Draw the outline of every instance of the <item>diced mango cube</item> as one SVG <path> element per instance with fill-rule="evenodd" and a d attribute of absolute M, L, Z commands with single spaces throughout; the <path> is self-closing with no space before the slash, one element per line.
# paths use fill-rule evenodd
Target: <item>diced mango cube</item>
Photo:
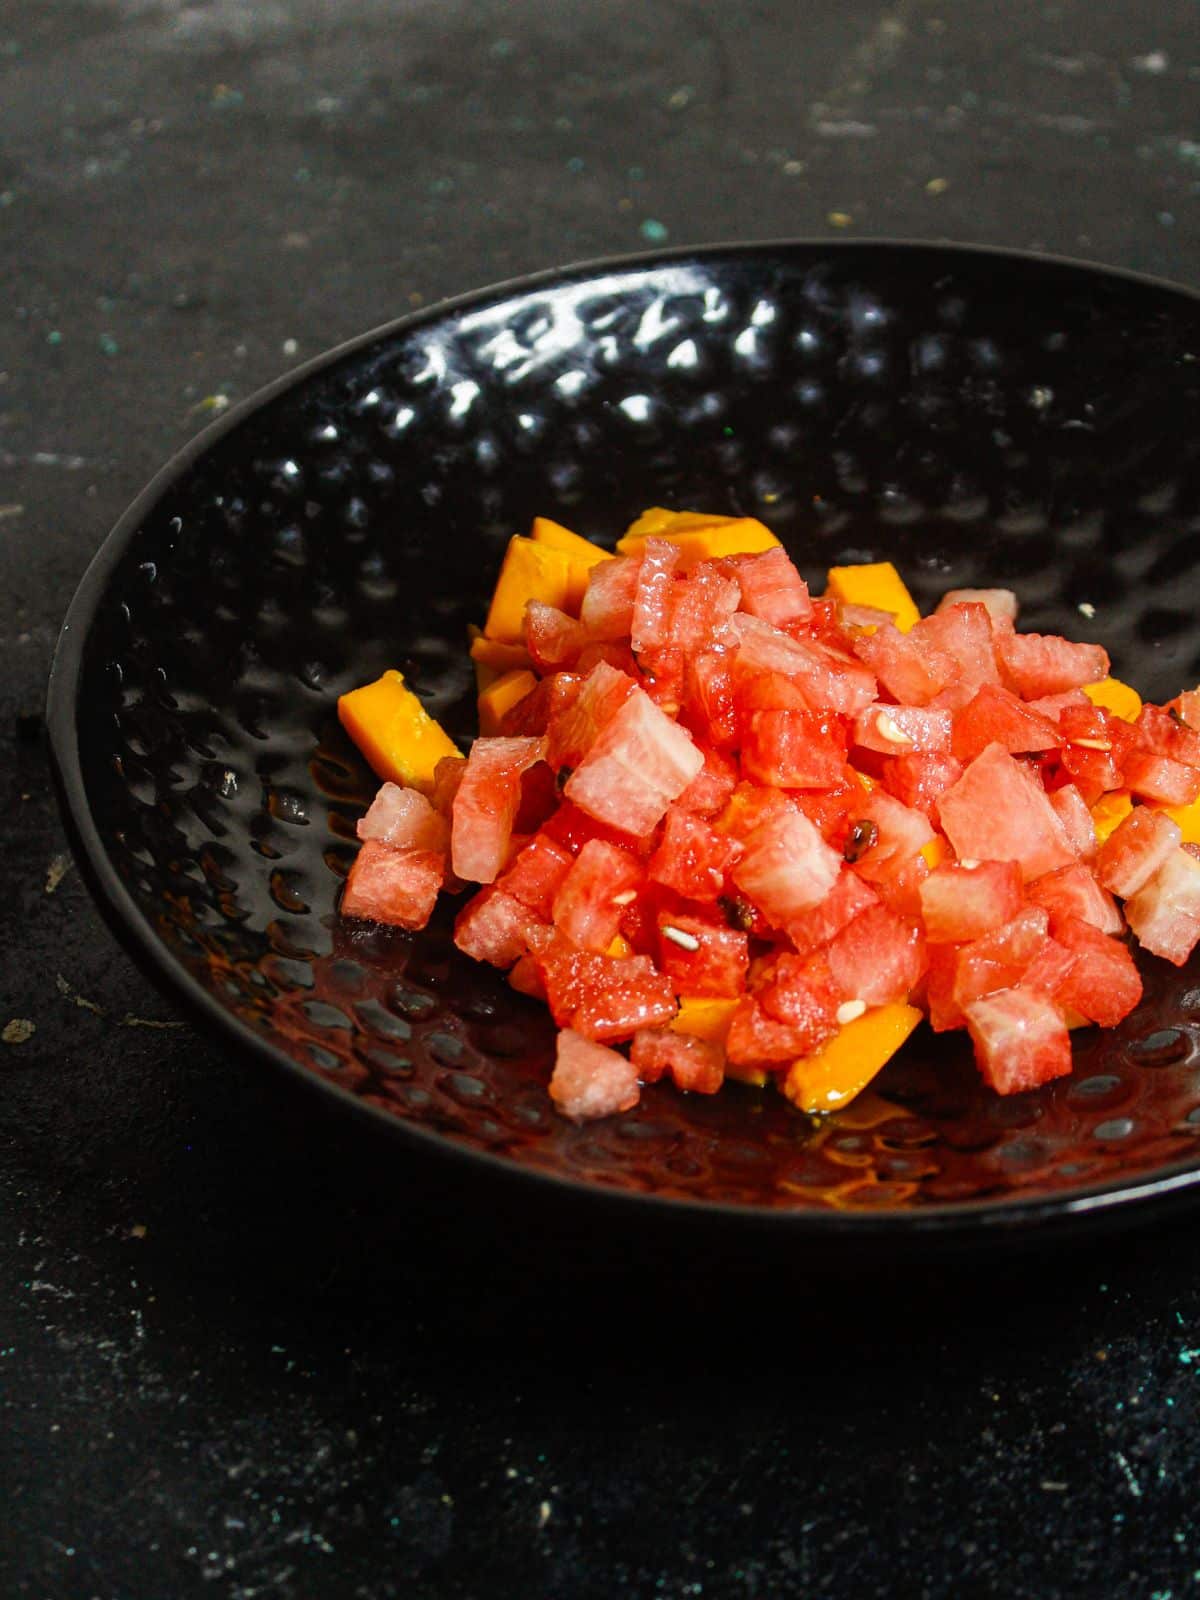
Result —
<path fill-rule="evenodd" d="M 569 586 L 567 610 L 577 615 L 586 589 L 591 569 L 599 563 L 613 558 L 610 553 L 563 526 L 547 518 L 536 517 L 532 527 L 532 537 L 535 542 L 557 550 L 566 556 L 569 564 Z"/>
<path fill-rule="evenodd" d="M 407 686 L 400 671 L 390 668 L 377 680 L 339 697 L 338 714 L 342 725 L 380 778 L 427 792 L 433 787 L 435 768 L 445 757 L 464 758 L 454 743 Z"/>
<path fill-rule="evenodd" d="M 1106 793 L 1090 808 L 1096 835 L 1097 845 L 1102 845 L 1132 810 L 1132 800 L 1128 790 L 1116 790 Z"/>
<path fill-rule="evenodd" d="M 763 523 L 753 518 L 709 519 L 683 527 L 675 522 L 663 528 L 628 533 L 617 543 L 617 550 L 623 554 L 636 553 L 644 538 L 651 534 L 676 545 L 681 553 L 679 570 L 686 571 L 700 562 L 740 554 L 756 553 L 779 546 L 780 542 Z"/>
<path fill-rule="evenodd" d="M 563 552 L 519 535 L 510 540 L 493 595 L 484 631 L 488 638 L 514 644 L 522 643 L 526 604 L 531 600 L 539 600 L 563 610 L 567 609 L 571 582 L 569 560 Z"/>
<path fill-rule="evenodd" d="M 1098 682 L 1083 686 L 1083 692 L 1093 704 L 1109 711 L 1121 719 L 1130 722 L 1135 722 L 1142 708 L 1142 699 L 1135 689 L 1118 679 L 1107 677 Z"/>
<path fill-rule="evenodd" d="M 680 1000 L 678 1012 L 670 1024 L 671 1030 L 692 1035 L 712 1042 L 723 1043 L 727 1036 L 734 1012 L 739 1002 L 735 999 L 682 996 Z"/>
<path fill-rule="evenodd" d="M 481 735 L 490 737 L 500 734 L 503 716 L 537 687 L 537 679 L 530 670 L 521 669 L 508 672 L 494 680 L 478 697 L 479 728 Z"/>
<path fill-rule="evenodd" d="M 951 853 L 946 840 L 942 835 L 938 834 L 921 847 L 919 853 L 924 859 L 931 871 L 949 859 Z"/>
<path fill-rule="evenodd" d="M 871 1081 L 911 1034 L 924 1015 L 918 1008 L 899 1002 L 875 1007 L 847 1024 L 817 1053 L 792 1063 L 784 1081 L 784 1093 L 798 1108 L 810 1114 L 829 1112 L 844 1106 Z"/>
<path fill-rule="evenodd" d="M 1165 814 L 1177 823 L 1181 830 L 1183 844 L 1200 844 L 1200 799 L 1189 804 L 1171 807 L 1159 807 Z"/>
<path fill-rule="evenodd" d="M 918 608 L 894 565 L 886 561 L 829 568 L 826 594 L 844 603 L 867 607 L 892 614 L 897 628 L 902 632 L 908 632 L 920 618 Z"/>
<path fill-rule="evenodd" d="M 487 665 L 498 673 L 502 673 L 529 668 L 532 664 L 531 657 L 523 644 L 514 644 L 490 638 L 476 630 L 476 637 L 471 639 L 470 654 L 473 661 Z"/>
<path fill-rule="evenodd" d="M 653 535 L 658 537 L 740 520 L 732 517 L 693 511 L 676 511 L 661 507 L 652 507 L 643 512 L 625 531 L 624 539 L 638 539 Z"/>
<path fill-rule="evenodd" d="M 619 959 L 626 959 L 634 955 L 634 947 L 619 933 L 614 936 L 607 949 L 606 953 L 610 958 Z"/>

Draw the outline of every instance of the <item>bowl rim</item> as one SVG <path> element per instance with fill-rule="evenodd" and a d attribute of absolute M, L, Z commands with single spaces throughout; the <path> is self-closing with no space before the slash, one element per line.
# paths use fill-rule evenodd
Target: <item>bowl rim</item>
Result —
<path fill-rule="evenodd" d="M 112 574 L 149 513 L 211 448 L 277 399 L 361 350 L 458 315 L 529 293 L 599 277 L 679 264 L 783 255 L 875 256 L 885 251 L 942 259 L 975 258 L 1053 269 L 1147 289 L 1187 302 L 1200 304 L 1200 290 L 1159 276 L 1054 253 L 962 242 L 876 236 L 848 239 L 816 235 L 691 244 L 582 259 L 474 288 L 382 323 L 304 361 L 237 403 L 180 447 L 151 478 L 95 550 L 77 586 L 59 631 L 48 681 L 45 713 L 51 773 L 68 838 L 84 879 L 112 933 L 150 979 L 217 1039 L 222 1037 L 385 1132 L 409 1143 L 411 1149 L 465 1162 L 480 1175 L 502 1176 L 621 1208 L 644 1207 L 704 1222 L 784 1228 L 825 1241 L 841 1238 L 894 1242 L 916 1237 L 960 1240 L 964 1234 L 1025 1232 L 1070 1220 L 1126 1217 L 1134 1206 L 1139 1219 L 1200 1187 L 1200 1155 L 1122 1181 L 1121 1177 L 1046 1194 L 955 1202 L 918 1208 L 847 1211 L 778 1207 L 621 1189 L 516 1161 L 372 1106 L 344 1087 L 309 1070 L 226 1008 L 169 953 L 115 870 L 92 813 L 78 742 L 78 694 L 86 641 Z"/>

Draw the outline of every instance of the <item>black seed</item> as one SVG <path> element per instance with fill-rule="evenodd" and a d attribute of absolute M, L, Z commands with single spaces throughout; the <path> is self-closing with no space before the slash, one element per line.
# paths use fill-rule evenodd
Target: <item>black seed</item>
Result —
<path fill-rule="evenodd" d="M 874 846 L 878 839 L 878 827 L 874 820 L 866 817 L 855 822 L 850 829 L 844 848 L 843 854 L 846 862 L 853 863 Z"/>
<path fill-rule="evenodd" d="M 556 774 L 556 787 L 559 792 L 562 792 L 573 773 L 573 768 L 563 765 Z"/>
<path fill-rule="evenodd" d="M 730 926 L 740 931 L 749 932 L 754 926 L 754 913 L 752 908 L 740 898 L 723 896 L 718 898 L 718 903 Z"/>

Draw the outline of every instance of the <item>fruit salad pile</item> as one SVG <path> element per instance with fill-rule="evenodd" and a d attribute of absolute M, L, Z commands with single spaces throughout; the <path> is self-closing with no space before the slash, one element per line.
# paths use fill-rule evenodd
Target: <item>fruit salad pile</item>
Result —
<path fill-rule="evenodd" d="M 837 1110 L 869 1082 L 925 1016 L 935 1030 L 966 1029 L 984 1080 L 1002 1095 L 1034 1088 L 1071 1070 L 1070 1028 L 1115 1025 L 1138 1003 L 1142 988 L 1126 933 L 1154 955 L 1182 965 L 1200 937 L 1200 690 L 1154 707 L 1112 676 L 1103 647 L 1016 629 L 1017 599 L 1007 589 L 952 591 L 924 618 L 889 562 L 834 568 L 816 599 L 773 534 L 758 520 L 652 509 L 608 552 L 545 518 L 509 543 L 486 622 L 468 644 L 478 677 L 480 734 L 465 758 L 394 671 L 340 699 L 340 719 L 385 783 L 358 827 L 362 844 L 343 891 L 342 916 L 421 929 L 441 892 L 473 891 L 456 915 L 455 942 L 466 955 L 505 970 L 512 987 L 547 1004 L 559 1031 L 550 1095 L 564 1114 L 582 1120 L 631 1109 L 645 1084 L 668 1076 L 680 1090 L 711 1094 L 728 1078 L 778 1086 L 805 1113 Z"/>

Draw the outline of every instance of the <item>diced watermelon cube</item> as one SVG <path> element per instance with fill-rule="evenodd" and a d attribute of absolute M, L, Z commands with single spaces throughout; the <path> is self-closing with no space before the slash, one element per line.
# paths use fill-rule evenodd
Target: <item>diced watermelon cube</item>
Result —
<path fill-rule="evenodd" d="M 1058 694 L 1043 696 L 1023 702 L 1031 711 L 1059 725 L 1063 712 L 1089 706 L 1091 703 L 1081 690 L 1069 690 Z"/>
<path fill-rule="evenodd" d="M 1070 1040 L 1065 1020 L 1053 1001 L 1040 994 L 1022 989 L 1003 989 L 969 1003 L 965 1013 L 980 1072 L 991 1088 L 1004 1095 L 1030 1090 L 1070 1073 L 1072 1062 Z"/>
<path fill-rule="evenodd" d="M 881 765 L 881 781 L 888 792 L 909 808 L 919 810 L 936 821 L 939 797 L 963 775 L 963 765 L 954 756 L 911 754 L 895 756 Z"/>
<path fill-rule="evenodd" d="M 644 1082 L 655 1082 L 668 1071 L 677 1089 L 705 1094 L 717 1093 L 723 1083 L 725 1054 L 720 1043 L 667 1029 L 640 1029 L 633 1037 L 630 1060 Z"/>
<path fill-rule="evenodd" d="M 1184 847 L 1174 849 L 1156 870 L 1125 903 L 1125 914 L 1131 929 L 1142 947 L 1180 967 L 1186 962 L 1200 939 L 1200 861 Z"/>
<path fill-rule="evenodd" d="M 569 703 L 550 717 L 547 733 L 547 760 L 556 771 L 564 767 L 574 768 L 592 747 L 636 688 L 635 680 L 606 663 L 598 663 L 591 671 Z"/>
<path fill-rule="evenodd" d="M 666 1024 L 678 1008 L 671 986 L 645 955 L 615 958 L 583 951 L 556 935 L 533 951 L 552 1015 L 560 1027 L 570 1026 L 589 1038 L 606 1041 L 632 1038 L 638 1028 Z"/>
<path fill-rule="evenodd" d="M 701 741 L 710 747 L 723 751 L 734 748 L 738 742 L 739 728 L 732 672 L 732 655 L 720 650 L 706 650 L 698 653 L 688 661 L 681 719 Z"/>
<path fill-rule="evenodd" d="M 722 752 L 700 745 L 705 767 L 680 795 L 676 804 L 682 809 L 708 819 L 715 817 L 724 809 L 737 785 L 739 774 L 736 762 Z"/>
<path fill-rule="evenodd" d="M 1018 612 L 1018 602 L 1016 594 L 1011 590 L 1000 588 L 984 589 L 963 588 L 946 591 L 935 609 L 937 613 L 944 612 L 959 604 L 978 604 L 983 606 L 991 618 L 1015 622 Z"/>
<path fill-rule="evenodd" d="M 580 691 L 583 680 L 578 674 L 558 672 L 538 683 L 537 687 L 508 710 L 501 719 L 501 732 L 506 736 L 544 736 L 555 716 L 565 713 Z"/>
<path fill-rule="evenodd" d="M 1130 753 L 1119 765 L 1125 786 L 1142 799 L 1170 806 L 1187 805 L 1200 797 L 1200 770 L 1171 758 L 1147 751 Z"/>
<path fill-rule="evenodd" d="M 1003 680 L 1014 693 L 1027 700 L 1060 693 L 1099 681 L 1109 674 L 1109 658 L 1107 652 L 1099 645 L 1072 642 L 1058 636 L 1016 632 L 1010 625 L 999 622 L 995 626 L 995 639 Z"/>
<path fill-rule="evenodd" d="M 602 662 L 635 679 L 639 671 L 638 663 L 627 643 L 619 641 L 589 640 L 580 651 L 575 671 L 584 677 L 597 665 Z"/>
<path fill-rule="evenodd" d="M 876 698 L 876 684 L 873 675 L 853 658 L 812 639 L 796 639 L 755 617 L 737 613 L 730 624 L 739 641 L 736 654 L 737 671 L 750 675 L 765 671 L 779 672 L 797 682 L 812 709 L 833 711 L 852 716 Z"/>
<path fill-rule="evenodd" d="M 632 1109 L 638 1103 L 640 1092 L 637 1069 L 625 1056 L 570 1029 L 563 1029 L 558 1035 L 555 1066 L 549 1085 L 550 1096 L 561 1113 L 578 1122 L 601 1118 Z"/>
<path fill-rule="evenodd" d="M 1040 783 L 999 745 L 991 745 L 967 767 L 959 781 L 942 795 L 939 804 L 940 823 L 960 859 L 1017 860 L 1027 881 L 1076 860 L 1067 832 Z"/>
<path fill-rule="evenodd" d="M 478 892 L 463 908 L 456 917 L 454 938 L 456 946 L 473 959 L 501 968 L 510 967 L 529 950 L 544 942 L 550 931 L 545 923 L 527 906 L 494 884 Z"/>
<path fill-rule="evenodd" d="M 576 806 L 611 826 L 636 835 L 645 835 L 659 822 L 670 803 L 683 792 L 704 766 L 703 757 L 685 730 L 664 714 L 643 691 L 635 688 L 580 761 L 565 786 L 564 793 Z"/>
<path fill-rule="evenodd" d="M 800 1055 L 811 1053 L 835 1033 L 838 1026 L 837 1013 L 842 997 L 836 986 L 828 963 L 821 957 L 806 959 L 784 952 L 770 959 L 755 986 L 754 998 L 768 1017 L 798 1031 L 792 1043 L 798 1045 L 796 1053 Z"/>
<path fill-rule="evenodd" d="M 511 864 L 497 881 L 497 887 L 525 905 L 544 921 L 551 921 L 554 896 L 570 869 L 573 857 L 566 848 L 545 833 L 538 833 L 518 852 Z"/>
<path fill-rule="evenodd" d="M 526 646 L 538 672 L 544 675 L 572 667 L 588 638 L 587 631 L 579 621 L 554 606 L 531 599 L 526 606 L 523 631 Z"/>
<path fill-rule="evenodd" d="M 931 871 L 924 857 L 918 853 L 894 868 L 885 876 L 876 880 L 875 887 L 882 903 L 899 916 L 912 920 L 920 919 L 920 887 Z"/>
<path fill-rule="evenodd" d="M 920 929 L 882 905 L 864 912 L 838 933 L 827 948 L 826 957 L 834 985 L 844 999 L 862 1001 L 871 1006 L 906 1000 L 919 981 L 925 968 L 925 948 Z"/>
<path fill-rule="evenodd" d="M 1089 859 L 1095 855 L 1097 844 L 1095 826 L 1090 810 L 1078 787 L 1072 783 L 1066 783 L 1051 791 L 1048 796 L 1050 802 L 1065 830 L 1069 846 L 1082 858 Z"/>
<path fill-rule="evenodd" d="M 842 868 L 842 861 L 807 817 L 791 807 L 762 820 L 745 839 L 745 854 L 732 870 L 733 881 L 771 923 L 782 927 L 825 899 L 834 885 Z"/>
<path fill-rule="evenodd" d="M 1101 885 L 1126 900 L 1144 885 L 1181 844 L 1182 832 L 1174 820 L 1150 806 L 1136 806 L 1098 849 L 1094 871 Z"/>
<path fill-rule="evenodd" d="M 744 992 L 749 961 L 749 942 L 747 933 L 729 926 L 725 919 L 717 915 L 706 916 L 669 908 L 658 911 L 658 939 L 657 965 L 677 993 L 696 997 L 733 998 Z"/>
<path fill-rule="evenodd" d="M 704 646 L 720 642 L 728 632 L 728 623 L 739 604 L 739 585 L 705 563 L 674 583 L 668 629 L 669 642 L 674 647 L 692 654 Z"/>
<path fill-rule="evenodd" d="M 773 1018 L 752 996 L 744 996 L 733 1015 L 725 1043 L 727 1060 L 735 1066 L 778 1067 L 809 1054 L 836 1031 L 836 1021 L 822 1037 L 816 1032 L 814 1020 L 797 1025 Z"/>
<path fill-rule="evenodd" d="M 397 848 L 375 839 L 367 839 L 352 864 L 342 893 L 341 912 L 343 916 L 413 929 L 423 928 L 431 915 L 444 879 L 445 857 L 440 851 Z"/>
<path fill-rule="evenodd" d="M 590 570 L 587 587 L 581 604 L 580 619 L 593 640 L 625 640 L 632 634 L 635 603 L 637 599 L 642 558 L 641 554 L 614 558 L 596 563 Z"/>
<path fill-rule="evenodd" d="M 1200 733 L 1167 710 L 1151 704 L 1144 704 L 1138 716 L 1136 726 L 1149 748 L 1155 753 L 1200 769 Z"/>
<path fill-rule="evenodd" d="M 889 621 L 879 625 L 873 633 L 858 633 L 851 639 L 853 653 L 869 668 L 889 694 L 901 705 L 925 706 L 942 691 L 954 676 L 955 666 L 950 658 L 930 648 L 921 649 L 909 634 L 902 633 Z"/>
<path fill-rule="evenodd" d="M 634 838 L 618 829 L 609 827 L 578 808 L 565 799 L 555 812 L 543 825 L 540 831 L 567 850 L 574 857 L 588 840 L 598 838 L 617 844 L 643 857 L 651 854 L 657 842 L 654 830 L 639 838 Z"/>
<path fill-rule="evenodd" d="M 927 938 L 936 943 L 971 941 L 1011 921 L 1021 910 L 1024 898 L 1020 868 L 1012 861 L 984 861 L 969 865 L 946 863 L 934 868 L 920 886 L 921 911 Z"/>
<path fill-rule="evenodd" d="M 509 971 L 507 981 L 514 990 L 545 1003 L 546 993 L 536 961 L 532 955 L 527 953 L 519 958 Z"/>
<path fill-rule="evenodd" d="M 357 833 L 360 840 L 374 840 L 394 847 L 445 853 L 449 846 L 449 828 L 445 818 L 419 790 L 385 782 L 378 791 L 366 813 L 357 823 Z"/>
<path fill-rule="evenodd" d="M 1060 1007 L 1064 1004 L 1061 996 L 1076 963 L 1076 955 L 1051 936 L 1047 936 L 1020 979 L 1018 987 L 1053 998 Z"/>
<path fill-rule="evenodd" d="M 969 763 L 993 742 L 1010 752 L 1037 752 L 1055 749 L 1061 744 L 1061 736 L 1055 724 L 1023 704 L 1019 698 L 997 684 L 984 684 L 954 718 L 953 753 L 964 764 Z"/>
<path fill-rule="evenodd" d="M 788 921 L 785 930 L 800 956 L 808 956 L 825 945 L 858 916 L 880 903 L 877 893 L 850 868 L 843 866 L 826 897 L 817 905 Z"/>
<path fill-rule="evenodd" d="M 555 894 L 552 911 L 553 921 L 560 933 L 584 949 L 600 953 L 606 952 L 619 930 L 624 907 L 636 894 L 643 877 L 642 866 L 634 855 L 616 845 L 594 838 L 583 845 Z"/>
<path fill-rule="evenodd" d="M 927 816 L 922 812 L 906 806 L 882 789 L 875 789 L 856 805 L 844 855 L 859 874 L 873 884 L 882 884 L 895 877 L 906 865 L 935 835 Z"/>
<path fill-rule="evenodd" d="M 781 546 L 766 551 L 730 558 L 727 564 L 733 571 L 741 590 L 740 609 L 778 628 L 783 628 L 790 623 L 805 623 L 812 617 L 813 607 L 807 585 Z"/>
<path fill-rule="evenodd" d="M 477 738 L 473 743 L 451 811 L 451 865 L 456 876 L 463 880 L 491 884 L 505 864 L 511 835 L 522 798 L 522 774 L 545 756 L 545 742 L 541 738 Z"/>
<path fill-rule="evenodd" d="M 739 842 L 728 835 L 718 832 L 700 817 L 688 812 L 678 803 L 668 808 L 660 842 L 648 865 L 649 878 L 685 897 L 701 901 L 714 900 L 724 892 L 726 875 L 742 852 Z"/>
<path fill-rule="evenodd" d="M 1068 918 L 1080 920 L 1094 927 L 1104 934 L 1121 934 L 1125 925 L 1113 896 L 1099 884 L 1087 866 L 1079 863 L 1064 867 L 1029 884 L 1027 893 L 1031 902 L 1044 908 L 1050 913 L 1050 931 L 1058 938 L 1061 924 Z"/>
<path fill-rule="evenodd" d="M 787 788 L 831 788 L 843 780 L 846 767 L 846 733 L 837 715 L 814 711 L 777 709 L 753 712 L 744 736 L 741 755 L 742 772 L 748 777 L 762 784 Z"/>
<path fill-rule="evenodd" d="M 630 630 L 632 647 L 636 653 L 665 646 L 671 643 L 670 628 L 675 582 L 674 575 L 680 559 L 680 547 L 665 540 L 650 537 L 643 542 L 638 583 Z"/>
<path fill-rule="evenodd" d="M 1018 985 L 1031 965 L 1041 952 L 1048 936 L 1049 916 L 1044 908 L 1028 905 L 1007 923 L 964 946 L 958 947 L 953 986 L 953 1000 L 963 1011 L 971 1001 L 996 990 Z"/>
<path fill-rule="evenodd" d="M 945 756 L 950 754 L 954 719 L 949 711 L 918 707 L 876 703 L 870 706 L 856 716 L 854 724 L 854 744 L 893 757 L 908 754 L 929 754 Z"/>
<path fill-rule="evenodd" d="M 1114 1027 L 1137 1006 L 1142 994 L 1142 981 L 1128 947 L 1123 942 L 1100 931 L 1087 920 L 1067 915 L 1058 917 L 1055 926 L 1055 936 L 1076 958 L 1069 976 L 1056 995 L 1059 1004 L 1104 1027 Z"/>
<path fill-rule="evenodd" d="M 922 619 L 910 630 L 909 637 L 926 660 L 937 664 L 937 670 L 941 671 L 943 662 L 948 659 L 952 664 L 952 671 L 943 678 L 943 686 L 952 682 L 973 694 L 983 684 L 1000 682 L 1000 675 L 993 639 L 993 623 L 986 608 L 978 602 L 956 604 Z"/>
<path fill-rule="evenodd" d="M 1173 710 L 1184 724 L 1194 731 L 1200 732 L 1200 689 L 1184 691 L 1171 702 L 1168 710 Z"/>

